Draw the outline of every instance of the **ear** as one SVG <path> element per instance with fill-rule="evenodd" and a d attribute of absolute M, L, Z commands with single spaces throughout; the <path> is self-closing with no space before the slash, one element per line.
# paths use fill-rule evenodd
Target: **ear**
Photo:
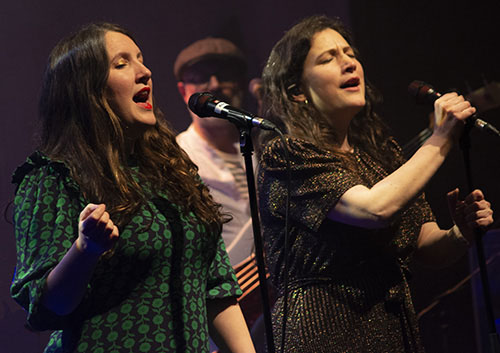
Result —
<path fill-rule="evenodd" d="M 290 99 L 298 103 L 304 103 L 307 99 L 307 98 L 304 93 L 301 93 L 297 94 L 290 94 Z"/>
<path fill-rule="evenodd" d="M 288 96 L 290 100 L 295 101 L 293 102 L 302 103 L 304 102 L 308 99 L 297 84 L 291 84 L 287 89 Z"/>
<path fill-rule="evenodd" d="M 177 85 L 178 91 L 185 101 L 186 100 L 186 96 L 185 98 L 186 92 L 186 88 L 185 90 L 184 82 L 180 81 L 176 83 L 178 84 Z"/>

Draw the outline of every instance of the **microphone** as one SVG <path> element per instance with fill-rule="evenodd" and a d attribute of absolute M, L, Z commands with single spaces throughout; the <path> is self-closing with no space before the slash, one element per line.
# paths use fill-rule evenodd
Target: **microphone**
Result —
<path fill-rule="evenodd" d="M 265 130 L 275 130 L 276 126 L 270 121 L 263 119 L 243 110 L 231 106 L 227 103 L 218 100 L 215 96 L 208 92 L 201 93 L 195 93 L 189 98 L 188 105 L 190 110 L 201 118 L 206 117 L 223 118 L 235 124 L 239 127 L 246 127 L 251 128 L 255 126 Z"/>
<path fill-rule="evenodd" d="M 415 98 L 418 105 L 419 104 L 434 103 L 441 95 L 439 92 L 435 91 L 431 85 L 421 81 L 416 80 L 411 82 L 408 88 L 409 94 Z M 500 137 L 500 133 L 494 126 L 490 124 L 478 117 L 475 114 L 466 119 L 466 122 L 476 127 L 482 131 L 486 131 Z"/>

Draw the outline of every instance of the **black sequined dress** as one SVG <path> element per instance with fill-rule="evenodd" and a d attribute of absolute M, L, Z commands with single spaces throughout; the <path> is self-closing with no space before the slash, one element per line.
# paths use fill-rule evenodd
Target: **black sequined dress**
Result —
<path fill-rule="evenodd" d="M 283 317 L 287 318 L 286 343 L 285 352 L 315 352 L 423 352 L 419 336 L 418 325 L 407 282 L 408 272 L 407 265 L 416 246 L 417 235 L 422 224 L 435 219 L 422 194 L 406 208 L 392 225 L 383 229 L 366 229 L 331 221 L 325 215 L 348 188 L 361 184 L 370 187 L 389 174 L 365 152 L 355 148 L 354 155 L 358 171 L 349 170 L 340 159 L 333 154 L 301 139 L 287 138 L 291 154 L 292 182 L 291 186 L 289 295 L 288 312 L 284 316 L 282 295 L 278 298 L 273 310 L 274 333 L 276 345 L 279 350 L 281 339 L 281 325 Z M 284 223 L 286 188 L 286 164 L 280 140 L 273 140 L 266 147 L 261 157 L 258 183 L 261 218 L 269 268 L 274 284 L 282 294 L 284 264 L 283 248 L 284 242 Z M 399 147 L 393 142 L 394 158 L 403 163 Z"/>

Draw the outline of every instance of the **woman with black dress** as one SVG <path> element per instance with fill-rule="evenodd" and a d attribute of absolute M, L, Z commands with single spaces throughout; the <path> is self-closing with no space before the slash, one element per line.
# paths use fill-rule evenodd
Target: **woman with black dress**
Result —
<path fill-rule="evenodd" d="M 413 257 L 431 265 L 442 266 L 451 263 L 463 255 L 474 240 L 474 229 L 492 224 L 492 210 L 480 190 L 475 190 L 463 200 L 458 199 L 458 188 L 447 195 L 454 224 L 451 229 L 439 229 L 422 192 L 426 184 L 443 162 L 460 133 L 465 119 L 476 111 L 463 97 L 451 92 L 444 95 L 435 102 L 436 121 L 433 134 L 409 160 L 405 162 L 398 144 L 390 136 L 373 107 L 376 97 L 370 85 L 366 82 L 362 66 L 348 33 L 339 21 L 322 16 L 314 16 L 303 20 L 288 31 L 272 50 L 263 73 L 262 115 L 277 124 L 285 133 L 291 156 L 291 185 L 288 311 L 283 313 L 284 250 L 284 224 L 287 174 L 285 156 L 280 140 L 269 134 L 261 135 L 260 171 L 258 180 L 261 219 L 271 277 L 280 294 L 273 311 L 276 345 L 280 348 L 282 320 L 287 319 L 284 352 L 422 352 L 417 322 L 407 282 L 409 261 Z"/>

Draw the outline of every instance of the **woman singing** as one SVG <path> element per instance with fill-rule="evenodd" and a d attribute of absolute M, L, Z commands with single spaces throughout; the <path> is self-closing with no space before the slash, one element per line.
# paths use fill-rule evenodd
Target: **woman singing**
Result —
<path fill-rule="evenodd" d="M 44 79 L 40 103 L 42 130 L 40 147 L 14 174 L 13 180 L 17 187 L 14 205 L 14 218 L 18 261 L 11 291 L 13 298 L 28 311 L 28 326 L 36 330 L 55 330 L 44 352 L 208 352 L 209 327 L 222 350 L 234 352 L 254 352 L 253 347 L 242 315 L 235 298 L 240 292 L 226 253 L 220 233 L 224 218 L 197 175 L 196 168 L 175 142 L 175 137 L 154 104 L 151 71 L 144 65 L 142 53 L 129 33 L 119 26 L 105 23 L 90 25 L 60 42 L 51 53 Z"/>
<path fill-rule="evenodd" d="M 458 188 L 447 195 L 454 224 L 451 229 L 439 229 L 422 193 L 427 182 L 442 164 L 462 129 L 464 120 L 476 111 L 468 102 L 455 93 L 444 94 L 435 104 L 436 123 L 433 134 L 421 148 L 406 162 L 403 158 L 399 146 L 388 134 L 381 120 L 374 111 L 375 93 L 366 80 L 351 38 L 339 21 L 322 16 L 314 16 L 303 20 L 288 31 L 272 50 L 263 73 L 263 115 L 277 124 L 285 132 L 291 155 L 291 186 L 288 311 L 283 312 L 284 244 L 284 221 L 287 172 L 281 140 L 263 134 L 259 180 L 259 191 L 262 225 L 272 279 L 281 294 L 274 308 L 275 338 L 280 347 L 282 321 L 286 320 L 285 352 L 423 352 L 407 281 L 409 260 L 413 257 L 432 265 L 441 266 L 450 264 L 464 254 L 474 239 L 475 228 L 492 224 L 492 210 L 480 190 L 475 190 L 462 201 L 458 197 Z"/>

